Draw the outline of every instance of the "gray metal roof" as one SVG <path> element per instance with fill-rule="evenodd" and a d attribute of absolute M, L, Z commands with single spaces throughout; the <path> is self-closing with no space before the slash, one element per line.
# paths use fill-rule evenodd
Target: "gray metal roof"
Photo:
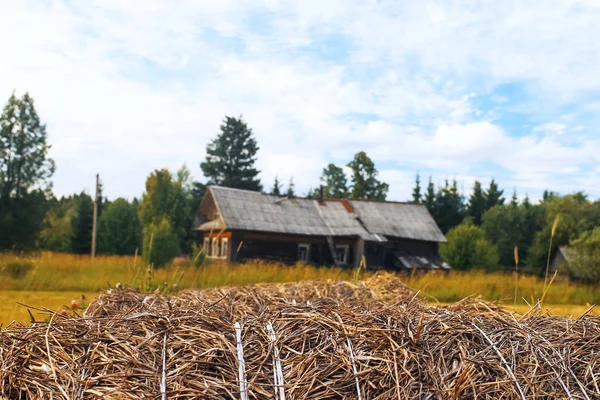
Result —
<path fill-rule="evenodd" d="M 366 240 L 386 241 L 385 236 L 440 242 L 446 240 L 425 207 L 411 204 L 365 201 L 348 201 L 355 210 L 348 210 L 341 201 L 333 200 L 319 201 L 299 198 L 287 199 L 251 191 L 211 186 L 207 195 L 213 197 L 223 222 L 229 230 L 247 230 L 288 234 L 327 236 L 357 236 Z M 206 224 L 196 227 L 199 230 L 206 230 Z"/>

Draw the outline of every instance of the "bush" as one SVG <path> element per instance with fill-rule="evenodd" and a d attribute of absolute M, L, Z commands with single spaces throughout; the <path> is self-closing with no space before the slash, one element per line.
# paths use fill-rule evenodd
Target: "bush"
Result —
<path fill-rule="evenodd" d="M 567 249 L 567 254 L 569 261 L 566 265 L 567 272 L 571 278 L 589 283 L 598 284 L 600 281 L 600 228 L 595 228 L 593 231 L 585 232 L 577 239 L 571 242 L 571 247 Z"/>
<path fill-rule="evenodd" d="M 160 267 L 169 263 L 172 259 L 180 254 L 179 242 L 176 234 L 173 230 L 168 220 L 164 217 L 158 224 L 152 223 L 146 226 L 144 230 L 143 251 L 143 256 L 146 263 L 155 267 Z"/>
<path fill-rule="evenodd" d="M 492 269 L 498 265 L 498 249 L 486 239 L 482 230 L 476 226 L 467 224 L 462 224 L 448 231 L 447 238 L 447 242 L 440 245 L 440 254 L 446 262 L 450 264 L 453 269 L 460 270 L 468 270 L 474 268 Z"/>

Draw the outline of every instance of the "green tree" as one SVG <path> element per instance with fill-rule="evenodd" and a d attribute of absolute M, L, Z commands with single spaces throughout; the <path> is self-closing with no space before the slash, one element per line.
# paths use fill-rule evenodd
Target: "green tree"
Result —
<path fill-rule="evenodd" d="M 198 211 L 202 200 L 206 191 L 206 185 L 202 183 L 198 182 L 192 182 L 190 192 L 188 197 L 190 204 L 190 217 L 188 221 L 188 227 L 185 229 L 188 234 L 187 243 L 191 245 L 189 247 L 186 243 L 182 249 L 185 251 L 191 250 L 191 246 L 195 241 L 195 232 L 193 231 L 195 219 L 194 217 Z"/>
<path fill-rule="evenodd" d="M 71 220 L 71 252 L 78 254 L 89 254 L 91 251 L 91 245 L 93 221 L 93 202 L 91 197 L 84 192 L 81 192 L 81 194 L 75 197 L 75 212 Z"/>
<path fill-rule="evenodd" d="M 0 208 L 0 249 L 7 249 L 19 251 L 24 250 L 30 250 L 38 247 L 40 230 L 47 210 L 47 203 L 46 194 L 40 190 L 35 190 L 16 198 L 12 197 L 1 201 Z"/>
<path fill-rule="evenodd" d="M 98 253 L 114 255 L 128 255 L 135 254 L 136 249 L 139 249 L 140 245 L 141 227 L 136 206 L 122 198 L 119 198 L 108 205 L 99 219 L 98 226 Z"/>
<path fill-rule="evenodd" d="M 192 212 L 196 212 L 206 191 L 206 185 L 202 183 L 198 182 L 194 182 L 192 183 L 191 194 L 192 199 L 191 202 L 192 206 L 191 207 Z"/>
<path fill-rule="evenodd" d="M 437 220 L 436 197 L 435 187 L 432 180 L 432 178 L 430 175 L 427 188 L 423 199 L 423 203 L 426 207 L 432 216 Z"/>
<path fill-rule="evenodd" d="M 287 192 L 286 190 L 286 195 L 288 198 L 292 198 L 295 197 L 295 185 L 293 179 L 293 177 L 291 177 L 289 182 Z"/>
<path fill-rule="evenodd" d="M 542 198 L 542 202 L 546 202 L 554 199 L 555 198 L 559 197 L 557 192 L 552 191 L 544 190 Z"/>
<path fill-rule="evenodd" d="M 489 187 L 485 195 L 487 201 L 486 210 L 491 208 L 497 205 L 503 205 L 505 200 L 502 196 L 504 191 L 499 189 L 494 179 L 492 179 L 490 183 Z"/>
<path fill-rule="evenodd" d="M 596 284 L 600 281 L 600 227 L 596 227 L 591 231 L 584 232 L 576 239 L 571 242 L 571 246 L 567 250 L 569 261 L 566 266 L 569 276 L 573 279 L 587 283 Z"/>
<path fill-rule="evenodd" d="M 168 218 L 164 217 L 159 220 L 153 222 L 145 226 L 144 230 L 143 247 L 143 257 L 146 263 L 155 267 L 160 267 L 167 264 L 180 253 L 179 242 L 177 235 L 170 225 Z"/>
<path fill-rule="evenodd" d="M 486 212 L 483 217 L 482 229 L 485 233 L 486 238 L 492 242 L 497 247 L 499 255 L 499 260 L 502 265 L 509 266 L 514 264 L 514 246 L 518 246 L 521 254 L 525 254 L 530 244 L 524 245 L 523 230 L 524 221 L 522 211 L 518 206 L 511 205 L 505 206 L 497 205 Z"/>
<path fill-rule="evenodd" d="M 193 191 L 199 188 L 189 181 L 189 172 L 184 165 L 177 173 L 177 179 L 166 169 L 156 170 L 146 179 L 146 191 L 143 195 L 139 211 L 139 217 L 142 224 L 145 227 L 151 224 L 158 224 L 163 218 L 167 218 L 171 228 L 177 236 L 179 241 L 179 246 L 185 251 L 189 251 L 192 242 L 191 227 L 193 219 L 193 214 L 191 209 L 194 198 Z"/>
<path fill-rule="evenodd" d="M 71 221 L 75 211 L 72 197 L 64 197 L 59 200 L 54 198 L 50 200 L 47 212 L 41 225 L 40 238 L 40 247 L 46 250 L 56 252 L 71 252 L 72 225 Z"/>
<path fill-rule="evenodd" d="M 313 190 L 312 186 L 307 192 L 305 196 L 305 198 L 311 200 L 317 198 L 315 195 L 315 193 L 319 190 Z"/>
<path fill-rule="evenodd" d="M 540 275 L 544 275 L 550 242 L 552 226 L 557 215 L 560 215 L 558 225 L 552 243 L 551 254 L 555 253 L 558 247 L 568 245 L 570 241 L 576 239 L 585 232 L 593 229 L 595 221 L 597 221 L 596 210 L 594 206 L 586 197 L 581 194 L 576 193 L 571 195 L 550 198 L 542 203 L 544 212 L 542 229 L 536 233 L 534 244 L 531 248 L 527 260 L 527 264 L 530 269 L 539 271 Z"/>
<path fill-rule="evenodd" d="M 0 117 L 0 186 L 1 190 L 0 195 L 3 198 L 15 197 L 20 198 L 33 187 L 50 188 L 49 180 L 53 174 L 55 168 L 53 160 L 47 156 L 51 146 L 47 144 L 47 137 L 46 126 L 42 124 L 35 108 L 33 99 L 27 93 L 19 100 L 13 92 Z"/>
<path fill-rule="evenodd" d="M 483 232 L 479 227 L 472 225 L 461 224 L 450 230 L 446 236 L 448 242 L 440 244 L 440 254 L 451 267 L 457 270 L 469 270 L 475 268 L 480 268 L 490 270 L 497 266 L 498 262 L 498 252 L 495 246 L 486 239 Z"/>
<path fill-rule="evenodd" d="M 262 186 L 258 177 L 260 171 L 255 168 L 256 156 L 259 148 L 251 130 L 241 118 L 226 117 L 220 128 L 222 132 L 206 146 L 206 161 L 201 163 L 200 166 L 210 185 L 217 185 L 234 188 L 258 191 L 262 191 Z"/>
<path fill-rule="evenodd" d="M 482 230 L 483 228 L 486 238 L 489 240 L 498 248 L 500 263 L 506 266 L 514 266 L 514 246 L 518 246 L 520 254 L 526 256 L 529 252 L 534 240 L 535 232 L 541 228 L 541 207 L 537 205 L 532 205 L 526 197 L 522 204 L 512 201 L 507 205 L 498 205 L 488 210 L 483 216 Z"/>
<path fill-rule="evenodd" d="M 323 184 L 323 196 L 326 198 L 332 198 L 336 199 L 348 197 L 349 193 L 347 179 L 346 175 L 341 167 L 339 167 L 332 163 L 330 163 L 327 167 L 323 169 L 321 178 L 320 179 Z M 318 199 L 319 195 L 319 189 L 317 189 L 315 195 Z"/>
<path fill-rule="evenodd" d="M 422 196 L 420 182 L 420 177 L 419 173 L 417 173 L 415 181 L 415 186 L 413 190 L 412 197 L 413 195 L 413 202 L 419 204 L 422 200 Z"/>
<path fill-rule="evenodd" d="M 487 210 L 487 200 L 485 195 L 482 189 L 480 182 L 476 180 L 467 206 L 466 215 L 471 217 L 474 224 L 480 226 L 482 222 L 482 218 L 484 214 Z"/>
<path fill-rule="evenodd" d="M 456 180 L 454 180 L 451 187 L 446 179 L 444 188 L 439 188 L 435 198 L 435 203 L 433 216 L 441 230 L 445 233 L 462 222 L 464 215 L 464 201 L 463 196 L 459 193 Z"/>
<path fill-rule="evenodd" d="M 518 205 L 518 200 L 516 188 L 515 188 L 511 197 L 511 201 L 510 204 L 513 205 Z"/>
<path fill-rule="evenodd" d="M 352 180 L 351 198 L 356 199 L 360 199 L 385 200 L 389 189 L 389 185 L 377 179 L 378 172 L 372 160 L 367 155 L 365 152 L 360 152 L 355 155 L 353 160 L 346 165 L 352 170 L 351 182 Z"/>
<path fill-rule="evenodd" d="M 272 189 L 271 194 L 277 196 L 281 196 L 281 192 L 282 188 L 277 176 L 276 176 L 274 180 L 273 188 Z"/>
<path fill-rule="evenodd" d="M 35 108 L 33 99 L 27 93 L 18 99 L 13 92 L 0 116 L 0 249 L 27 249 L 37 245 L 40 229 L 46 210 L 47 195 L 50 187 L 50 179 L 55 169 L 53 160 L 48 157 L 50 147 L 47 143 L 46 126 L 42 124 Z"/>

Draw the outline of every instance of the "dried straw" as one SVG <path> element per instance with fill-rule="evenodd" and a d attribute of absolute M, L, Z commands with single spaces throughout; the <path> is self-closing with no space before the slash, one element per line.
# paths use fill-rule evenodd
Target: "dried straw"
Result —
<path fill-rule="evenodd" d="M 543 399 L 556 398 L 587 399 L 600 398 L 600 318 L 587 315 L 574 319 L 559 318 L 532 312 L 520 319 L 494 304 L 477 299 L 468 299 L 446 307 L 427 306 L 391 274 L 383 274 L 356 284 L 333 282 L 303 282 L 296 284 L 272 284 L 183 292 L 173 297 L 143 294 L 123 289 L 102 293 L 81 317 L 74 318 L 53 314 L 51 322 L 9 326 L 0 333 L 0 396 L 9 399 L 41 398 L 108 399 L 161 398 L 176 399 L 413 399 Z"/>

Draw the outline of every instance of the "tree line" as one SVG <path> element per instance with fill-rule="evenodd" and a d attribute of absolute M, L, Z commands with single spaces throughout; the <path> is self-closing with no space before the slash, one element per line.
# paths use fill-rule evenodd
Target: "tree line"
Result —
<path fill-rule="evenodd" d="M 569 246 L 571 255 L 566 271 L 571 277 L 579 280 L 596 283 L 600 281 L 600 201 L 592 201 L 582 192 L 561 196 L 556 192 L 544 191 L 541 201 L 533 205 L 527 195 L 520 201 L 515 190 L 507 203 L 504 193 L 493 179 L 485 190 L 477 179 L 469 196 L 460 195 L 456 181 L 436 187 L 430 178 L 426 190 L 422 193 L 420 177 L 417 173 L 412 202 L 425 205 L 449 241 L 441 245 L 440 253 L 449 264 L 458 269 L 482 268 L 487 269 L 496 269 L 501 266 L 514 268 L 518 259 L 523 272 L 544 275 L 549 255 L 555 254 L 559 247 Z"/>
<path fill-rule="evenodd" d="M 153 170 L 146 179 L 145 191 L 140 198 L 110 200 L 102 195 L 102 185 L 98 198 L 97 254 L 126 255 L 140 252 L 151 262 L 160 266 L 181 253 L 190 254 L 198 251 L 192 229 L 195 215 L 207 185 L 217 185 L 293 197 L 297 196 L 293 176 L 285 189 L 277 176 L 269 190 L 263 187 L 256 164 L 259 147 L 252 130 L 242 118 L 226 116 L 220 127 L 220 133 L 206 145 L 206 159 L 198 164 L 206 182 L 194 181 L 186 165 L 173 172 L 166 169 Z M 512 265 L 514 245 L 524 254 L 532 270 L 543 263 L 545 249 L 549 246 L 551 221 L 559 214 L 563 217 L 553 242 L 553 248 L 574 242 L 585 248 L 600 235 L 593 230 L 600 225 L 600 203 L 591 201 L 582 193 L 564 196 L 547 191 L 539 204 L 532 204 L 527 197 L 519 202 L 515 193 L 505 205 L 504 193 L 493 179 L 485 190 L 477 180 L 469 197 L 462 195 L 455 181 L 436 186 L 431 178 L 423 191 L 418 173 L 411 202 L 425 205 L 449 240 L 441 249 L 452 264 L 459 268 L 497 265 Z M 48 155 L 47 132 L 35 109 L 33 98 L 28 93 L 19 98 L 13 93 L 4 107 L 0 119 L 0 250 L 25 251 L 38 249 L 85 254 L 90 253 L 94 199 L 90 194 L 83 192 L 57 198 L 53 195 L 51 178 L 55 170 L 55 163 Z M 340 198 L 385 200 L 390 186 L 379 179 L 379 173 L 370 157 L 361 150 L 344 166 L 331 163 L 323 168 L 319 184 L 303 195 L 308 198 Z M 449 253 L 449 246 L 462 247 Z"/>

